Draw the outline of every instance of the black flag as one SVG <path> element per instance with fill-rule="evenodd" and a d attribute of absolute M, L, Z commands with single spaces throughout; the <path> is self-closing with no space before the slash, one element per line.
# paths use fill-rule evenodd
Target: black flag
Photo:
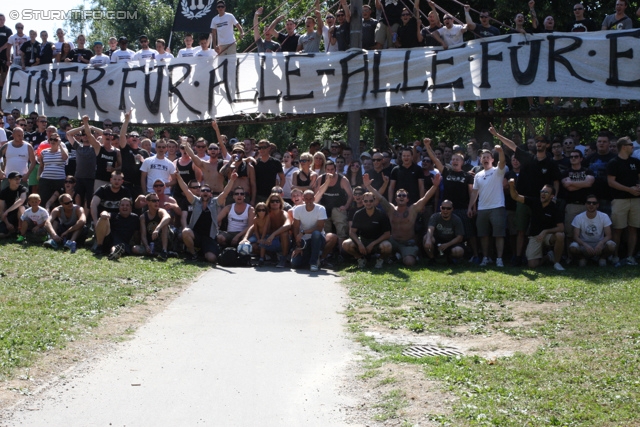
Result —
<path fill-rule="evenodd" d="M 179 0 L 172 29 L 174 31 L 183 31 L 193 33 L 210 33 L 211 20 L 217 15 L 216 4 L 216 0 Z"/>

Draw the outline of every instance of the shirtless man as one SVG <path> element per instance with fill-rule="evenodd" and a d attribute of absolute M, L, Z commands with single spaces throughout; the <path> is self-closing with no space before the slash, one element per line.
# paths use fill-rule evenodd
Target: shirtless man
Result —
<path fill-rule="evenodd" d="M 398 189 L 395 193 L 397 207 L 390 203 L 373 187 L 372 181 L 367 173 L 363 177 L 363 183 L 366 189 L 374 194 L 389 217 L 391 224 L 391 237 L 389 240 L 393 248 L 393 253 L 399 252 L 402 257 L 403 264 L 407 266 L 411 266 L 415 264 L 419 252 L 419 248 L 416 241 L 415 228 L 415 222 L 418 216 L 426 204 L 436 192 L 439 187 L 441 177 L 440 173 L 433 178 L 433 185 L 425 194 L 422 198 L 410 206 L 408 204 L 408 192 L 403 189 Z"/>
<path fill-rule="evenodd" d="M 245 192 L 247 200 L 252 200 L 255 191 L 256 185 L 255 170 L 252 162 L 245 158 L 245 149 L 242 143 L 238 143 L 233 146 L 231 156 L 231 160 L 225 164 L 220 170 L 220 175 L 227 176 L 235 171 L 239 177 L 236 180 L 236 186 L 242 187 Z M 227 204 L 232 201 L 227 200 Z"/>
<path fill-rule="evenodd" d="M 223 165 L 223 161 L 217 157 L 219 147 L 213 143 L 209 145 L 209 150 L 211 154 L 208 161 L 203 160 L 195 153 L 190 145 L 185 140 L 180 145 L 192 160 L 195 166 L 202 170 L 204 183 L 210 187 L 214 196 L 218 195 L 224 190 L 224 176 L 220 172 Z"/>

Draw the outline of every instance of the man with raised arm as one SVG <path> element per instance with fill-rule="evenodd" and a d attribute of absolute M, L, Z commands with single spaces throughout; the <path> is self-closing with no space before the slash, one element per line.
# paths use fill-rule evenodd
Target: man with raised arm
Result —
<path fill-rule="evenodd" d="M 218 210 L 223 206 L 225 198 L 231 189 L 235 187 L 236 173 L 232 173 L 229 181 L 219 196 L 213 196 L 211 189 L 206 183 L 200 187 L 200 196 L 194 195 L 184 181 L 179 173 L 175 173 L 175 178 L 188 201 L 193 207 L 191 217 L 187 228 L 182 231 L 182 238 L 188 253 L 188 259 L 193 260 L 198 260 L 198 254 L 194 248 L 198 246 L 206 261 L 210 263 L 216 263 L 219 252 L 219 248 L 216 239 L 218 232 L 218 221 L 217 223 Z"/>
<path fill-rule="evenodd" d="M 124 114 L 126 116 L 120 131 L 119 142 L 119 146 L 121 151 L 122 169 L 125 179 L 125 184 L 131 191 L 134 200 L 138 196 L 144 192 L 141 182 L 141 173 L 140 169 L 143 162 L 150 154 L 145 150 L 139 147 L 140 141 L 139 133 L 134 131 L 128 133 L 128 128 L 131 117 L 131 110 Z"/>
<path fill-rule="evenodd" d="M 209 157 L 208 161 L 203 160 L 196 154 L 188 143 L 182 141 L 181 146 L 191 158 L 194 165 L 202 170 L 203 176 L 203 182 L 207 184 L 212 191 L 214 195 L 218 195 L 224 190 L 224 176 L 221 170 L 225 161 L 218 158 L 220 147 L 214 143 L 209 144 L 208 150 L 209 152 Z"/>
<path fill-rule="evenodd" d="M 389 202 L 376 190 L 368 174 L 363 175 L 363 184 L 367 190 L 373 193 L 376 197 L 389 218 L 391 225 L 391 236 L 389 240 L 392 246 L 393 253 L 400 253 L 404 265 L 411 266 L 415 264 L 419 254 L 419 247 L 416 241 L 415 228 L 415 222 L 418 216 L 426 204 L 435 194 L 439 186 L 441 178 L 440 175 L 436 175 L 433 180 L 433 185 L 423 196 L 413 204 L 409 205 L 409 195 L 407 191 L 403 189 L 398 189 L 395 194 L 396 201 L 396 205 Z"/>
<path fill-rule="evenodd" d="M 493 262 L 490 256 L 490 248 L 491 236 L 495 238 L 496 254 L 496 267 L 504 267 L 502 256 L 504 248 L 504 240 L 506 232 L 506 218 L 505 201 L 503 189 L 503 180 L 505 173 L 505 155 L 501 146 L 496 145 L 495 149 L 499 156 L 498 166 L 494 168 L 492 151 L 482 150 L 480 159 L 483 169 L 475 175 L 472 195 L 469 204 L 467 214 L 470 218 L 477 214 L 476 222 L 478 234 L 481 240 L 483 259 L 480 265 L 484 267 Z M 492 126 L 489 131 L 495 132 Z"/>
<path fill-rule="evenodd" d="M 272 33 L 266 29 L 264 33 L 264 40 L 260 33 L 259 17 L 263 14 L 263 7 L 259 7 L 256 11 L 254 15 L 253 22 L 253 27 L 254 39 L 259 53 L 267 53 L 276 52 L 280 51 L 280 44 L 272 40 Z"/>

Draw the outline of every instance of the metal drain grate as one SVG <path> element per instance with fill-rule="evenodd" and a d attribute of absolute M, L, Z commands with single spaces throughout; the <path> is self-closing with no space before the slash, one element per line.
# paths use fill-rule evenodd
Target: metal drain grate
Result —
<path fill-rule="evenodd" d="M 405 349 L 402 354 L 406 356 L 417 357 L 442 356 L 451 356 L 464 355 L 461 351 L 455 348 L 451 347 L 442 347 L 427 345 L 421 345 L 417 346 L 412 346 Z"/>

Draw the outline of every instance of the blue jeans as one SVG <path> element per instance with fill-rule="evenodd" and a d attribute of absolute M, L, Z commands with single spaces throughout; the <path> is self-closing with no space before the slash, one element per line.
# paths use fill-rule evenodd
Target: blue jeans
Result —
<path fill-rule="evenodd" d="M 292 258 L 291 263 L 291 268 L 302 268 L 311 265 L 318 265 L 321 251 L 323 250 L 326 243 L 325 237 L 323 233 L 317 230 L 312 233 L 310 238 L 306 241 L 306 245 L 302 253 Z"/>

